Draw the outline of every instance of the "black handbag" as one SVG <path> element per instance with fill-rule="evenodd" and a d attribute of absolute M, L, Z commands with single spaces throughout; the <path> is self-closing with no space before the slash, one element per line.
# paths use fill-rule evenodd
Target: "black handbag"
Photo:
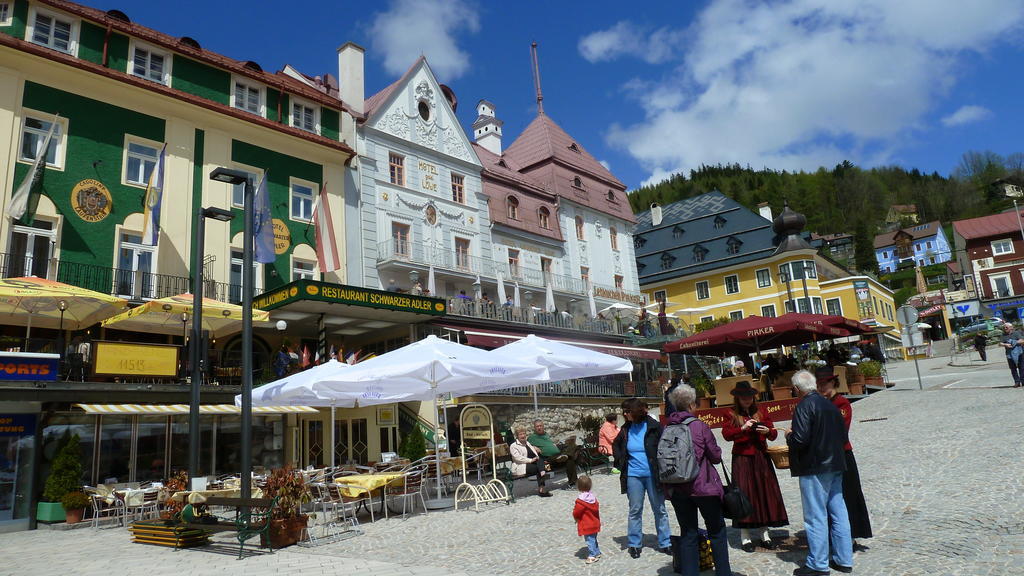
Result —
<path fill-rule="evenodd" d="M 750 516 L 754 510 L 752 505 L 746 494 L 737 486 L 731 483 L 729 476 L 723 462 L 722 469 L 725 480 L 724 491 L 722 502 L 723 517 L 727 518 L 737 520 Z"/>

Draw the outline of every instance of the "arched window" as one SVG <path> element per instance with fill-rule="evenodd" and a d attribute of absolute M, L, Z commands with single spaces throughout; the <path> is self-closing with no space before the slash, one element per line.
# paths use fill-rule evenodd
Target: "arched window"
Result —
<path fill-rule="evenodd" d="M 612 250 L 618 251 L 617 228 L 613 226 L 609 228 L 609 234 L 611 246 Z"/>
<path fill-rule="evenodd" d="M 582 181 L 580 177 L 576 176 L 573 180 L 573 186 L 577 188 L 582 188 Z"/>
<path fill-rule="evenodd" d="M 678 225 L 677 225 L 672 229 L 672 234 L 674 239 L 677 239 L 682 237 L 684 233 L 684 229 Z"/>
<path fill-rule="evenodd" d="M 575 223 L 577 238 L 579 240 L 585 240 L 584 229 L 584 222 L 582 216 L 575 216 Z"/>
<path fill-rule="evenodd" d="M 550 229 L 550 213 L 549 209 L 545 207 L 541 207 L 538 211 L 538 218 L 540 227 L 544 229 Z"/>
<path fill-rule="evenodd" d="M 518 199 L 513 196 L 509 196 L 506 202 L 507 212 L 507 216 L 509 219 L 518 220 L 519 218 L 518 211 L 519 207 L 519 203 Z"/>

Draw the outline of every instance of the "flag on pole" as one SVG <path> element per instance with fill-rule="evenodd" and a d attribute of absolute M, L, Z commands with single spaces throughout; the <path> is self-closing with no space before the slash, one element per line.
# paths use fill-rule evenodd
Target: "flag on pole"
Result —
<path fill-rule="evenodd" d="M 300 366 L 304 369 L 310 365 L 310 352 L 307 346 L 303 346 L 303 349 Z"/>
<path fill-rule="evenodd" d="M 337 358 L 336 350 L 334 345 L 332 344 L 330 348 L 329 355 L 329 359 L 332 360 L 336 360 Z"/>
<path fill-rule="evenodd" d="M 19 220 L 27 213 L 31 191 L 41 178 L 44 172 L 45 160 L 48 154 L 49 145 L 54 134 L 59 125 L 58 120 L 59 115 L 55 115 L 48 132 L 36 154 L 32 164 L 24 179 L 13 195 L 6 211 L 14 220 Z"/>
<path fill-rule="evenodd" d="M 144 200 L 144 227 L 142 239 L 142 244 L 152 246 L 158 245 L 160 214 L 162 200 L 162 193 L 164 185 L 164 171 L 166 148 L 165 143 L 150 176 Z"/>
<path fill-rule="evenodd" d="M 335 241 L 334 229 L 327 195 L 325 182 L 320 191 L 313 214 L 313 219 L 315 227 L 316 245 L 316 253 L 321 273 L 333 272 L 341 267 L 340 258 Z"/>
<path fill-rule="evenodd" d="M 265 171 L 256 189 L 254 196 L 254 219 L 253 226 L 254 258 L 257 263 L 272 264 L 276 261 L 271 208 L 267 182 L 267 175 Z"/>

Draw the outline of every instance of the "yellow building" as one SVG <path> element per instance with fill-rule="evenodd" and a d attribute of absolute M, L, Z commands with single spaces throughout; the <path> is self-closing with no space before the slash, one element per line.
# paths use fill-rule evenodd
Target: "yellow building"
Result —
<path fill-rule="evenodd" d="M 703 321 L 724 317 L 736 320 L 752 315 L 774 317 L 789 312 L 804 312 L 840 315 L 871 325 L 897 326 L 892 291 L 873 278 L 853 275 L 837 263 L 819 254 L 800 235 L 807 219 L 787 208 L 772 222 L 770 209 L 763 209 L 761 214 L 754 213 L 719 192 L 713 192 L 640 213 L 634 234 L 640 284 L 650 300 L 668 302 L 667 309 L 689 328 Z"/>

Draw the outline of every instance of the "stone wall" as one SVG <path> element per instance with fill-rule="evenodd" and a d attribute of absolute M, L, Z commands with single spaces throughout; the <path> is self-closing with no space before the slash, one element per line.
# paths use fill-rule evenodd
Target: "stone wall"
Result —
<path fill-rule="evenodd" d="M 523 427 L 532 433 L 532 424 L 535 419 L 540 419 L 544 421 L 547 433 L 557 441 L 561 441 L 570 436 L 577 435 L 580 443 L 586 435 L 584 431 L 579 428 L 579 422 L 582 416 L 593 416 L 603 422 L 605 414 L 612 412 L 620 414 L 619 424 L 623 423 L 619 402 L 601 406 L 540 406 L 536 412 L 531 405 L 488 405 L 494 417 L 496 429 L 501 429 L 500 425 L 510 423 L 513 430 L 517 427 Z"/>

